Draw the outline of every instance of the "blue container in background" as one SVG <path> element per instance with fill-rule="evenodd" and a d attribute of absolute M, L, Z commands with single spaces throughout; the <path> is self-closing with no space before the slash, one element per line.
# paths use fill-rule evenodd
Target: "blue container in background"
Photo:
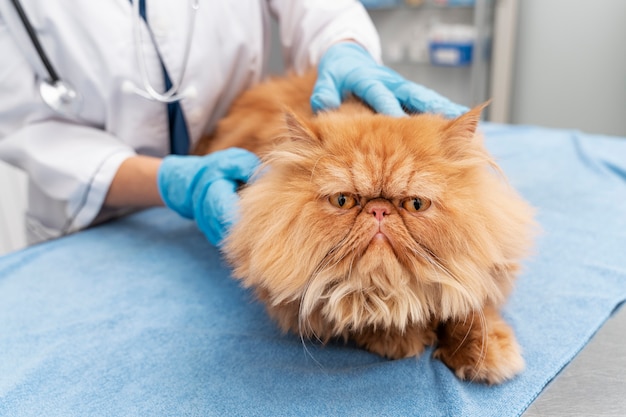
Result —
<path fill-rule="evenodd" d="M 447 66 L 465 66 L 470 65 L 472 61 L 473 43 L 463 43 L 441 42 L 431 42 L 429 46 L 429 57 L 432 65 Z"/>
<path fill-rule="evenodd" d="M 445 6 L 459 7 L 464 6 L 474 6 L 475 4 L 475 0 L 434 0 L 434 3 L 437 4 Z"/>
<path fill-rule="evenodd" d="M 438 24 L 433 26 L 429 32 L 428 38 L 429 50 L 429 58 L 432 65 L 449 66 L 467 66 L 472 63 L 473 55 L 473 48 L 476 37 L 476 30 L 472 25 L 452 24 Z"/>
<path fill-rule="evenodd" d="M 403 4 L 403 0 L 360 0 L 361 2 L 366 8 L 371 9 L 390 7 L 394 7 Z"/>

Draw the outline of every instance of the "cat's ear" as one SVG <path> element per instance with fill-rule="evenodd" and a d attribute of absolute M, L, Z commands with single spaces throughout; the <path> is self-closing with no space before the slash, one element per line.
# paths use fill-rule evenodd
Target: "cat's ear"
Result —
<path fill-rule="evenodd" d="M 284 117 L 288 134 L 291 140 L 303 142 L 312 145 L 317 145 L 320 141 L 318 134 L 309 126 L 297 116 L 294 112 L 287 110 Z"/>
<path fill-rule="evenodd" d="M 449 137 L 456 137 L 470 140 L 474 137 L 481 117 L 482 111 L 489 105 L 490 101 L 488 101 L 473 108 L 466 113 L 449 122 L 445 130 Z"/>

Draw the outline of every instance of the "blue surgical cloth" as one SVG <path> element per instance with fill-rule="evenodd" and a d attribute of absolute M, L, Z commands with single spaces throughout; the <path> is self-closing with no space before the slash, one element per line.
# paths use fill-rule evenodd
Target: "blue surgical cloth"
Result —
<path fill-rule="evenodd" d="M 430 357 L 431 349 L 418 358 L 390 361 L 349 345 L 302 342 L 297 336 L 281 334 L 251 293 L 234 282 L 220 255 L 191 222 L 164 208 L 152 209 L 83 232 L 0 257 L 0 416 L 35 416 L 458 416 L 503 417 L 520 415 L 553 377 L 578 353 L 626 296 L 626 139 L 584 134 L 577 131 L 485 124 L 486 143 L 514 185 L 537 209 L 542 230 L 533 256 L 527 261 L 503 315 L 514 328 L 523 350 L 527 369 L 513 380 L 497 387 L 459 381 L 446 366 Z"/>

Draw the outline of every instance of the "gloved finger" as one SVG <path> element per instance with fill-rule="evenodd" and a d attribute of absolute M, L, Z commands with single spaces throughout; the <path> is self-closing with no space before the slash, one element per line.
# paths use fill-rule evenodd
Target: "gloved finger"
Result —
<path fill-rule="evenodd" d="M 192 156 L 169 155 L 163 159 L 157 175 L 157 184 L 160 196 L 167 207 L 171 208 L 182 216 L 191 219 L 193 218 L 192 195 L 189 191 L 190 185 L 196 181 L 197 175 L 197 166 L 195 162 L 201 160 L 200 157 Z"/>
<path fill-rule="evenodd" d="M 341 94 L 340 87 L 336 85 L 336 84 L 331 76 L 322 72 L 318 74 L 318 78 L 316 81 L 310 100 L 311 107 L 314 113 L 316 113 L 320 111 L 334 109 L 340 106 L 341 102 Z"/>
<path fill-rule="evenodd" d="M 218 179 L 206 185 L 203 200 L 196 205 L 196 209 L 195 218 L 199 228 L 213 245 L 219 245 L 228 231 L 236 221 L 238 217 L 238 204 L 239 198 L 236 192 L 237 186 L 235 182 L 225 179 Z"/>
<path fill-rule="evenodd" d="M 413 112 L 434 113 L 441 114 L 449 118 L 457 117 L 470 110 L 466 107 L 455 103 L 436 92 L 421 85 L 407 81 L 398 86 L 394 91 L 397 98 L 408 111 Z"/>
<path fill-rule="evenodd" d="M 378 113 L 384 114 L 395 117 L 401 117 L 406 116 L 397 97 L 382 83 L 368 79 L 361 81 L 355 85 L 353 93 L 365 102 Z"/>
<path fill-rule="evenodd" d="M 221 176 L 233 180 L 237 180 L 243 182 L 247 182 L 260 165 L 260 160 L 256 154 L 241 148 L 230 148 L 225 150 L 216 152 L 210 155 L 212 163 L 216 163 L 218 165 Z"/>

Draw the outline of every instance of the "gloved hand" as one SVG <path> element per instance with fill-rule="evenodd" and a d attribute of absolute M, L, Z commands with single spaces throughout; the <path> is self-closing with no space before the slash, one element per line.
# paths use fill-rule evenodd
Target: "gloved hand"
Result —
<path fill-rule="evenodd" d="M 314 112 L 322 110 L 336 108 L 341 104 L 341 100 L 351 93 L 365 102 L 377 112 L 397 117 L 406 115 L 402 106 L 410 113 L 419 112 L 440 113 L 447 117 L 456 117 L 470 110 L 465 107 L 454 103 L 434 91 L 404 79 L 401 75 L 389 68 L 378 64 L 366 50 L 359 45 L 351 42 L 341 42 L 330 47 L 323 56 L 318 66 L 318 76 L 311 99 L 311 105 Z"/>
<path fill-rule="evenodd" d="M 184 217 L 191 219 L 195 219 L 198 226 L 212 244 L 218 245 L 228 230 L 236 220 L 238 197 L 236 193 L 237 188 L 241 182 L 247 182 L 259 164 L 259 159 L 254 153 L 238 148 L 231 148 L 202 156 L 184 156 L 172 155 L 165 157 L 159 169 L 157 181 L 159 192 L 166 205 Z"/>

